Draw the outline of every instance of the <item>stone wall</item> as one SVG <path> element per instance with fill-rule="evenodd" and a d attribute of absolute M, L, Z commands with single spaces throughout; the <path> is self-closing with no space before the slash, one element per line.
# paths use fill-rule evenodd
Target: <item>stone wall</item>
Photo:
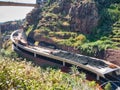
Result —
<path fill-rule="evenodd" d="M 105 54 L 105 58 L 104 59 L 111 62 L 120 66 L 120 49 L 115 50 L 111 49 L 107 49 L 109 50 L 106 50 Z"/>

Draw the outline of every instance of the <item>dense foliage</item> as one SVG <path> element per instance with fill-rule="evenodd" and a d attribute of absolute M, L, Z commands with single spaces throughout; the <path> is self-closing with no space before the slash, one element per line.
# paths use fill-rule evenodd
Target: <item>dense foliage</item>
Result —
<path fill-rule="evenodd" d="M 92 34 L 93 35 L 89 35 L 94 37 L 91 39 L 98 39 L 104 36 L 107 36 L 109 38 L 110 35 L 114 35 L 112 33 L 114 29 L 113 28 L 116 23 L 120 21 L 120 1 L 118 0 L 105 0 L 99 1 L 101 0 L 95 0 L 96 3 L 99 10 L 98 9 L 100 18 L 98 27 L 96 28 Z M 117 25 L 118 27 L 119 29 L 119 25 Z M 119 30 L 118 31 L 119 33 Z"/>
<path fill-rule="evenodd" d="M 4 57 L 0 57 L 0 90 L 96 90 L 96 83 L 94 81 L 90 82 L 86 81 L 85 74 L 81 73 L 80 75 L 78 72 L 74 67 L 72 70 L 73 74 L 68 74 L 64 73 L 59 70 L 51 69 L 53 68 L 48 68 L 45 70 L 39 67 L 34 66 L 34 65 L 29 62 L 23 61 L 18 60 L 20 59 L 13 60 L 15 59 Z"/>
<path fill-rule="evenodd" d="M 85 34 L 81 32 L 71 31 L 70 30 L 70 15 L 66 14 L 64 11 L 58 12 L 64 3 L 67 3 L 69 6 L 69 3 L 72 3 L 73 6 L 78 4 L 77 3 L 81 1 L 79 0 L 63 0 L 62 3 L 57 0 L 48 0 L 48 3 L 42 8 L 41 9 L 39 22 L 33 30 L 34 30 L 34 37 L 41 36 L 45 36 L 43 37 L 46 38 L 53 39 L 51 40 L 58 44 L 72 47 L 77 49 L 83 54 L 103 58 L 101 57 L 104 53 L 104 49 L 105 50 L 109 48 L 119 48 L 120 46 L 120 0 L 87 0 L 85 1 L 97 3 L 96 4 L 97 8 L 98 8 L 99 18 L 98 26 L 92 30 L 89 34 Z M 27 35 L 30 30 L 30 27 L 27 32 Z M 38 37 L 40 38 L 42 37 Z M 31 30 L 32 32 L 32 29 Z"/>

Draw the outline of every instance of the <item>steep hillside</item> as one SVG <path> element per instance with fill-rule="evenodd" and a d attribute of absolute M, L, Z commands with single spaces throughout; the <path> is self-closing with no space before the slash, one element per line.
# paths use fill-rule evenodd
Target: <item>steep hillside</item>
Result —
<path fill-rule="evenodd" d="M 2 34 L 3 33 L 7 33 L 14 30 L 21 28 L 22 24 L 23 24 L 24 20 L 17 20 L 15 21 L 11 21 L 5 22 L 1 24 L 0 25 Z"/>
<path fill-rule="evenodd" d="M 108 49 L 109 48 L 119 48 L 120 44 L 120 26 L 119 28 L 120 22 L 120 1 L 118 0 L 101 0 L 103 1 L 97 0 L 53 0 L 55 1 L 49 0 L 47 3 L 40 7 L 36 8 L 30 13 L 27 15 L 26 20 L 26 25 L 27 27 L 26 32 L 28 36 L 28 40 L 37 45 L 41 45 L 41 41 L 49 42 L 48 43 L 56 45 L 59 48 L 64 49 L 69 51 L 78 52 L 84 54 L 101 58 L 104 58 L 104 50 Z"/>

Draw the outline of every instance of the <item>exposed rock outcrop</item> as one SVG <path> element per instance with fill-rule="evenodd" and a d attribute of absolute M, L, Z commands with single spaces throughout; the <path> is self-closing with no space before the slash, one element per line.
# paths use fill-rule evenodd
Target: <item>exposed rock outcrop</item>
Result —
<path fill-rule="evenodd" d="M 29 26 L 30 25 L 37 23 L 38 19 L 39 20 L 41 9 L 39 8 L 34 8 L 31 12 L 27 14 L 26 18 L 26 22 Z"/>
<path fill-rule="evenodd" d="M 51 30 L 58 31 L 62 28 L 66 29 L 67 31 L 78 32 L 86 34 L 89 34 L 93 28 L 97 26 L 99 18 L 98 14 L 98 10 L 96 6 L 96 3 L 92 2 L 93 1 L 84 0 L 80 0 L 72 2 L 71 0 L 61 0 L 61 2 L 54 3 L 50 6 L 46 7 L 43 7 L 42 11 L 40 6 L 40 8 L 36 8 L 32 10 L 33 11 L 28 14 L 27 13 L 26 21 L 27 21 L 29 25 L 37 23 L 35 24 L 37 24 L 37 28 L 39 28 L 43 26 L 43 27 L 47 27 Z M 67 24 L 65 23 L 63 22 L 67 22 Z"/>
<path fill-rule="evenodd" d="M 85 34 L 87 34 L 91 33 L 92 29 L 96 27 L 98 23 L 99 18 L 98 11 L 96 4 L 94 1 L 86 0 L 74 0 L 76 1 L 68 0 L 57 0 L 55 1 L 49 5 L 44 6 L 42 7 L 33 9 L 32 12 L 31 12 L 27 15 L 26 20 L 28 24 L 28 25 L 32 25 L 32 24 L 36 25 L 35 28 L 40 31 L 40 32 L 36 33 L 34 33 L 34 30 L 31 31 L 28 36 L 31 40 L 37 41 L 39 42 L 44 40 L 51 43 L 57 43 L 53 41 L 50 36 L 51 35 L 47 35 L 51 33 L 42 34 L 40 33 L 42 31 L 57 32 L 58 32 L 63 30 L 69 32 L 73 32 L 77 33 L 77 32 Z M 54 36 L 57 38 L 60 38 L 58 37 Z M 45 37 L 48 36 L 49 38 Z M 66 39 L 70 38 L 68 37 L 69 38 L 64 38 Z M 61 45 L 60 47 L 62 48 Z"/>
<path fill-rule="evenodd" d="M 95 3 L 94 0 L 50 0 L 53 2 L 45 5 L 47 6 L 41 8 L 37 8 L 33 9 L 33 11 L 28 14 L 26 18 L 28 25 L 32 25 L 33 24 L 34 26 L 33 31 L 32 29 L 28 36 L 29 38 L 29 40 L 33 40 L 34 41 L 33 44 L 36 40 L 37 42 L 44 41 L 57 45 L 60 48 L 68 51 L 78 53 L 82 53 L 77 48 L 72 45 L 63 45 L 68 42 L 66 42 L 63 44 L 56 43 L 53 39 L 57 39 L 61 40 L 64 39 L 70 40 L 70 39 L 69 35 L 65 38 L 66 35 L 61 33 L 59 35 L 55 36 L 54 32 L 73 32 L 77 34 L 75 35 L 81 34 L 85 34 L 83 35 L 90 34 L 94 28 L 98 26 L 98 21 L 100 24 L 99 19 L 98 11 L 100 13 L 97 8 L 96 4 L 98 5 L 97 1 Z M 103 58 L 114 63 L 120 65 L 119 61 L 120 58 L 118 54 L 120 54 L 119 51 L 120 50 L 110 50 L 108 49 L 104 55 L 104 50 L 103 50 L 100 58 Z M 119 28 L 118 23 L 112 28 L 115 28 L 114 32 L 113 32 L 115 35 L 114 39 L 112 36 L 111 38 L 116 41 L 119 42 L 118 37 L 119 39 L 119 34 L 118 34 Z M 104 2 L 103 3 L 98 3 L 101 4 L 107 5 L 107 2 L 110 2 L 108 1 L 101 1 L 97 0 L 100 2 Z M 71 39 L 72 40 L 74 41 L 70 41 L 73 43 L 77 40 Z M 77 44 L 76 42 L 75 44 L 80 45 L 78 40 Z M 33 32 L 37 29 L 37 33 Z M 101 30 L 98 30 L 98 32 L 96 30 L 97 34 Z M 75 36 L 71 36 L 71 38 L 75 38 Z M 44 31 L 44 34 L 40 32 Z M 117 33 L 116 30 L 116 25 L 117 27 Z M 116 38 L 116 35 L 118 35 L 117 38 Z M 106 27 L 105 30 L 107 29 Z M 83 52 L 82 54 L 84 54 Z M 98 57 L 97 55 L 96 57 Z M 100 52 L 99 53 L 100 55 Z M 104 57 L 105 55 L 105 58 Z"/>
<path fill-rule="evenodd" d="M 1 27 L 1 31 L 2 33 L 11 31 L 15 30 L 20 29 L 23 23 L 23 21 L 10 21 L 8 22 L 3 23 L 0 25 Z"/>
<path fill-rule="evenodd" d="M 72 5 L 69 11 L 69 14 L 71 18 L 70 25 L 71 32 L 72 31 L 79 31 L 77 32 L 85 33 L 89 34 L 93 28 L 97 26 L 99 18 L 98 17 L 98 11 L 95 3 L 91 2 L 80 2 L 82 3 L 77 3 L 74 5 Z"/>
<path fill-rule="evenodd" d="M 109 61 L 120 66 L 120 49 L 117 50 L 109 49 L 107 51 L 106 49 L 105 56 L 105 60 Z"/>

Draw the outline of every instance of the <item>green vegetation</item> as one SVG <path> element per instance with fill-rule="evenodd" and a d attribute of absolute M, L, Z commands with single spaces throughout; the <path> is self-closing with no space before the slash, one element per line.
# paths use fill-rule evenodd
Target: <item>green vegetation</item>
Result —
<path fill-rule="evenodd" d="M 33 29 L 33 25 L 29 26 L 26 32 L 27 37 L 29 34 Z"/>
<path fill-rule="evenodd" d="M 106 86 L 104 88 L 104 90 L 112 90 L 112 87 L 110 83 L 106 84 Z"/>
<path fill-rule="evenodd" d="M 105 0 L 99 1 L 101 0 L 95 0 L 96 4 L 97 4 L 100 18 L 98 27 L 93 30 L 94 31 L 90 33 L 92 34 L 87 35 L 87 40 L 88 38 L 89 42 L 84 44 L 81 46 L 79 46 L 80 50 L 84 51 L 82 53 L 92 56 L 94 56 L 99 57 L 100 55 L 99 54 L 103 52 L 105 52 L 103 51 L 109 48 L 119 48 L 120 42 L 120 22 L 119 24 L 120 20 L 120 1 L 118 0 Z"/>
<path fill-rule="evenodd" d="M 98 85 L 94 82 L 90 82 L 86 80 L 85 74 L 81 73 L 81 74 L 74 68 L 72 69 L 73 73 L 69 74 L 61 72 L 60 70 L 56 70 L 51 68 L 42 69 L 41 67 L 34 66 L 31 62 L 21 61 L 18 59 L 14 59 L 0 56 L 0 89 L 3 90 L 36 90 L 74 90 L 95 90 L 97 89 L 96 85 Z"/>
<path fill-rule="evenodd" d="M 2 46 L 3 46 L 1 50 L 1 54 L 2 56 L 11 57 L 17 57 L 18 55 L 13 51 L 12 50 L 12 44 L 11 40 L 8 40 L 4 42 Z"/>
<path fill-rule="evenodd" d="M 115 45 L 111 40 L 98 40 L 98 41 L 87 43 L 85 43 L 78 47 L 80 49 L 81 53 L 91 56 L 98 57 L 100 58 L 102 54 L 103 56 L 104 54 L 104 50 L 111 48 L 115 48 L 116 47 L 116 43 Z"/>
<path fill-rule="evenodd" d="M 39 20 L 35 28 L 37 28 L 33 31 L 35 32 L 35 36 L 39 36 L 40 35 L 50 39 L 56 43 L 61 45 L 73 47 L 73 48 L 77 49 L 83 54 L 91 56 L 99 57 L 104 54 L 104 50 L 105 50 L 109 48 L 115 49 L 113 48 L 120 48 L 120 1 L 118 0 L 86 0 L 86 2 L 95 2 L 98 9 L 99 19 L 98 26 L 92 30 L 89 34 L 85 34 L 81 32 L 77 32 L 77 30 L 70 31 L 72 30 L 70 28 L 72 27 L 71 18 L 72 18 L 69 14 L 69 10 L 65 9 L 70 7 L 69 6 L 69 5 L 73 5 L 73 6 L 80 2 L 80 0 L 64 0 L 61 2 L 58 1 L 60 0 L 48 0 L 47 4 L 44 5 L 46 6 L 42 8 L 42 12 L 39 14 L 37 15 L 41 15 Z M 68 5 L 68 7 L 65 7 L 64 4 L 67 5 Z M 29 29 L 28 31 L 30 31 Z M 78 21 L 79 23 L 79 20 Z M 74 25 L 74 22 L 73 23 Z M 38 39 L 37 40 L 38 42 Z"/>
<path fill-rule="evenodd" d="M 78 46 L 82 45 L 85 41 L 86 43 L 86 37 L 82 34 L 76 35 L 78 34 L 74 34 L 74 35 L 70 37 L 67 39 L 65 39 L 59 42 L 61 44 L 68 46 L 72 46 L 76 48 L 78 48 Z"/>
<path fill-rule="evenodd" d="M 87 55 L 96 57 L 100 57 L 104 54 L 104 50 L 111 48 L 115 49 L 116 48 L 120 48 L 120 0 L 94 0 L 96 4 L 98 8 L 99 18 L 99 22 L 97 27 L 92 30 L 89 34 L 85 34 L 81 32 L 77 32 L 77 30 L 71 30 L 71 18 L 68 11 L 64 6 L 64 3 L 69 7 L 70 3 L 74 3 L 71 5 L 77 5 L 77 1 L 82 1 L 80 0 L 62 0 L 65 2 L 61 3 L 57 2 L 60 0 L 48 0 L 47 4 L 45 4 L 45 7 L 41 8 L 40 12 L 35 15 L 39 15 L 39 22 L 38 19 L 33 17 L 35 21 L 34 25 L 29 26 L 26 32 L 27 36 L 31 32 L 35 33 L 34 34 L 33 36 L 39 38 L 36 36 L 40 36 L 42 37 L 51 39 L 56 43 L 60 45 L 63 45 L 72 47 L 80 51 L 80 53 Z M 29 62 L 24 61 L 20 61 L 20 59 L 12 59 L 14 58 L 18 58 L 18 55 L 10 50 L 11 48 L 11 42 L 7 40 L 7 43 L 5 42 L 1 51 L 2 56 L 0 56 L 0 90 L 95 90 L 97 89 L 97 85 L 95 81 L 90 82 L 86 80 L 86 77 L 84 73 L 81 73 L 77 71 L 76 67 L 72 67 L 71 71 L 73 72 L 69 74 L 65 73 L 64 73 L 59 70 L 54 69 L 50 68 L 43 69 L 43 68 L 35 66 Z M 111 86 L 109 82 L 105 87 L 104 89 L 107 90 L 111 90 Z M 35 45 L 38 45 L 39 41 L 35 40 Z M 91 2 L 92 0 L 85 0 Z M 6 56 L 8 57 L 3 57 Z"/>
<path fill-rule="evenodd" d="M 106 0 L 108 1 L 104 0 L 103 1 L 97 0 L 95 0 L 95 1 L 97 4 L 100 18 L 98 27 L 94 30 L 95 31 L 91 33 L 89 38 L 92 42 L 92 40 L 97 40 L 101 38 L 102 37 L 107 36 L 109 39 L 109 36 L 113 36 L 114 35 L 110 33 L 113 31 L 114 24 L 118 22 L 120 19 L 120 9 L 119 11 L 120 5 L 120 1 L 114 0 Z"/>

